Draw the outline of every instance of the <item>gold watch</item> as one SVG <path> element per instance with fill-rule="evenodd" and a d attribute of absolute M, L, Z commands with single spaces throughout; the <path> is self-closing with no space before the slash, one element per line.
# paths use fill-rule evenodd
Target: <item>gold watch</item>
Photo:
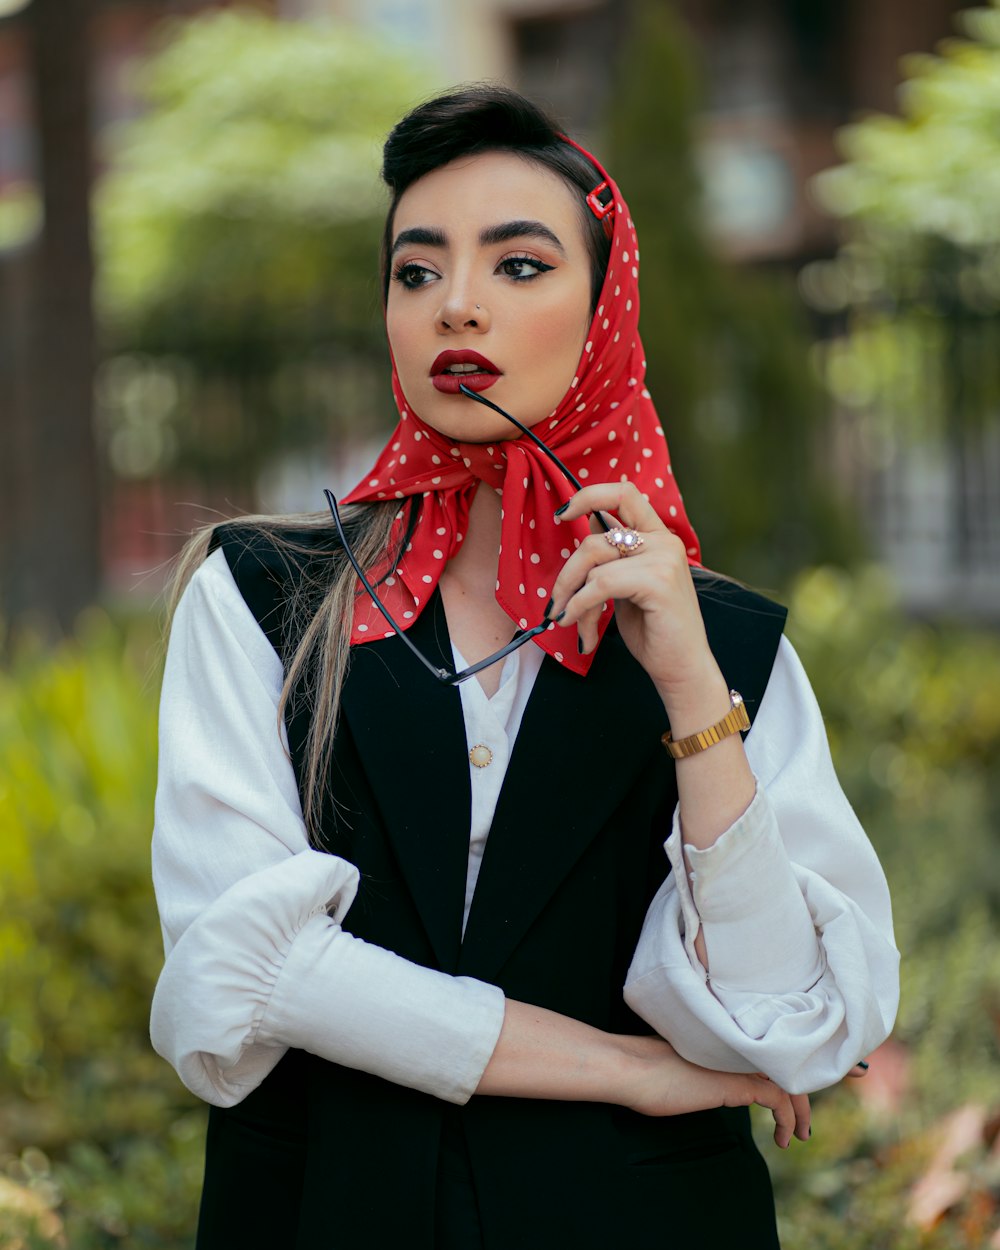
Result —
<path fill-rule="evenodd" d="M 661 741 L 673 758 L 678 759 L 689 757 L 707 749 L 733 734 L 750 728 L 750 720 L 742 697 L 736 690 L 730 690 L 731 710 L 719 721 L 706 729 L 677 741 L 672 740 L 670 732 L 663 734 Z"/>

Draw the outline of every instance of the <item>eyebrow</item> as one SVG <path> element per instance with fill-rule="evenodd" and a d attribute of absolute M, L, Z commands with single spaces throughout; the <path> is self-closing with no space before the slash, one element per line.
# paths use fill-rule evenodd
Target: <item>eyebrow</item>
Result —
<path fill-rule="evenodd" d="M 480 243 L 485 246 L 498 244 L 521 238 L 536 238 L 545 240 L 551 244 L 565 257 L 565 251 L 561 242 L 552 230 L 541 222 L 534 220 L 516 220 L 484 228 L 480 233 Z"/>
<path fill-rule="evenodd" d="M 515 220 L 483 228 L 479 235 L 480 246 L 489 246 L 523 238 L 535 238 L 545 240 L 553 246 L 565 257 L 565 250 L 558 236 L 548 227 L 536 220 Z M 447 247 L 447 237 L 441 229 L 426 227 L 414 227 L 403 231 L 396 237 L 391 250 L 392 255 L 405 246 L 413 244 L 441 248 Z"/>

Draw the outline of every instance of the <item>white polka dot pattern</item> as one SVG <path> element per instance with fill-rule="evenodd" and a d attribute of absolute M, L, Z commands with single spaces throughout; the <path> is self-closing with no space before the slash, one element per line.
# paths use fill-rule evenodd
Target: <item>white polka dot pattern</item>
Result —
<path fill-rule="evenodd" d="M 395 571 L 385 561 L 371 570 L 372 581 L 384 579 L 379 595 L 398 621 L 410 624 L 466 533 L 471 497 L 480 481 L 495 489 L 504 500 L 496 598 L 501 607 L 522 629 L 537 622 L 562 564 L 590 531 L 586 518 L 556 525 L 552 511 L 571 497 L 574 490 L 551 461 L 524 436 L 491 445 L 455 443 L 424 424 L 405 399 L 394 370 L 391 384 L 401 420 L 375 465 L 343 502 L 350 503 L 422 496 L 418 522 Z M 700 562 L 700 549 L 673 477 L 667 445 L 645 379 L 646 360 L 638 332 L 638 248 L 634 227 L 617 187 L 588 152 L 580 148 L 611 187 L 616 206 L 608 272 L 577 370 L 561 403 L 544 426 L 544 439 L 584 484 L 631 480 L 650 501 L 663 521 L 683 540 L 691 564 Z M 555 626 L 536 640 L 557 662 L 581 674 L 588 670 L 595 653 L 579 656 L 574 631 Z M 354 644 L 385 637 L 385 622 L 367 596 L 358 596 L 352 637 Z M 392 549 L 397 549 L 409 522 L 410 508 L 403 507 L 394 526 Z M 635 471 L 627 474 L 618 467 L 623 445 L 635 451 L 620 467 Z M 609 604 L 599 624 L 602 636 L 613 612 Z"/>

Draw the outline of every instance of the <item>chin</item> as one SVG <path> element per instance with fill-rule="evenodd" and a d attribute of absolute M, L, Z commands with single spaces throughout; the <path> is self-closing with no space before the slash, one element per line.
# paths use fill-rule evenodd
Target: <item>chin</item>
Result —
<path fill-rule="evenodd" d="M 518 436 L 519 431 L 499 417 L 499 424 L 495 425 L 483 422 L 443 422 L 439 424 L 431 421 L 425 421 L 445 437 L 457 442 L 486 445 L 507 441 Z"/>
<path fill-rule="evenodd" d="M 422 403 L 409 405 L 424 423 L 445 437 L 457 442 L 481 444 L 510 441 L 521 436 L 517 427 L 486 407 L 463 395 L 442 395 L 429 387 L 430 394 L 424 394 Z M 548 408 L 540 413 L 523 395 L 504 393 L 505 387 L 502 381 L 484 391 L 485 396 L 503 408 L 530 429 L 550 415 L 557 406 L 561 396 Z"/>
<path fill-rule="evenodd" d="M 518 429 L 503 418 L 460 394 L 444 406 L 440 402 L 427 404 L 421 407 L 410 405 L 412 410 L 428 426 L 444 437 L 459 442 L 482 444 L 508 440 L 519 435 Z"/>

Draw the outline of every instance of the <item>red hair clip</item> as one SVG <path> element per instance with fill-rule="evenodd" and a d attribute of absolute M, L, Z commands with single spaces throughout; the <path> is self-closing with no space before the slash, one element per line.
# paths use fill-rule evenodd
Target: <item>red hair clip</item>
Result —
<path fill-rule="evenodd" d="M 604 180 L 586 196 L 586 202 L 597 219 L 602 222 L 606 234 L 610 239 L 613 234 L 614 193 L 611 189 L 607 180 Z"/>

